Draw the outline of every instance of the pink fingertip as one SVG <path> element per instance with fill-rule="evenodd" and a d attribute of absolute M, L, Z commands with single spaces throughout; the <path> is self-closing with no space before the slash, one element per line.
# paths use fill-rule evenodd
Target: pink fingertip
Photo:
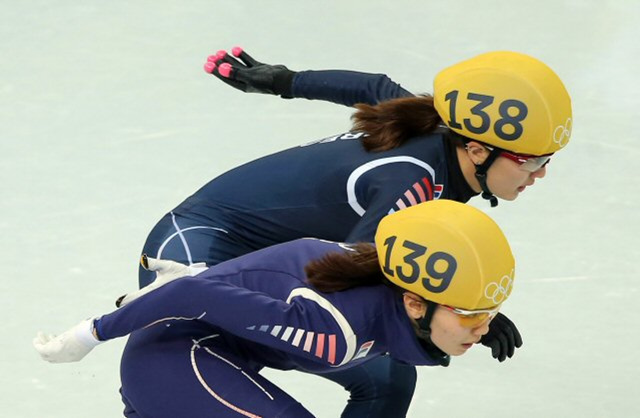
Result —
<path fill-rule="evenodd" d="M 228 78 L 230 75 L 230 74 L 232 67 L 229 63 L 224 63 L 220 65 L 219 69 L 219 73 L 224 77 Z"/>
<path fill-rule="evenodd" d="M 211 55 L 207 57 L 207 62 L 213 62 L 217 61 L 218 58 L 217 55 Z"/>
<path fill-rule="evenodd" d="M 217 59 L 223 58 L 227 55 L 227 51 L 225 50 L 219 50 L 216 54 L 216 56 L 219 58 Z"/>
<path fill-rule="evenodd" d="M 204 66 L 204 68 L 205 72 L 210 73 L 212 73 L 216 66 L 215 63 L 211 62 L 207 62 Z"/>
<path fill-rule="evenodd" d="M 237 46 L 232 49 L 232 53 L 235 57 L 239 57 L 243 51 L 243 48 L 238 46 Z"/>

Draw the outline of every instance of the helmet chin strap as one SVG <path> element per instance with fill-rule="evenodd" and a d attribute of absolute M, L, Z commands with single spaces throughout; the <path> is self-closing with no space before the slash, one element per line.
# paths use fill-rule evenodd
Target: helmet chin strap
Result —
<path fill-rule="evenodd" d="M 418 339 L 423 349 L 428 353 L 430 357 L 437 361 L 442 366 L 447 367 L 450 363 L 450 356 L 445 353 L 436 346 L 431 339 L 431 330 L 430 325 L 434 314 L 437 308 L 438 304 L 428 300 L 425 300 L 427 309 L 424 317 L 418 320 L 418 325 L 421 332 L 421 338 Z"/>
<path fill-rule="evenodd" d="M 500 154 L 501 150 L 496 147 L 491 149 L 490 148 L 490 153 L 482 164 L 475 165 L 475 176 L 479 183 L 481 187 L 482 191 L 482 198 L 490 201 L 491 207 L 496 207 L 498 204 L 498 200 L 489 189 L 487 183 L 487 172 L 490 167 L 496 159 Z"/>

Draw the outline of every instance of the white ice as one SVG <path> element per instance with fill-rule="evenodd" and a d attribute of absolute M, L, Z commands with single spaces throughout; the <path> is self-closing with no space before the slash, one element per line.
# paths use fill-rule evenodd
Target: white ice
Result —
<path fill-rule="evenodd" d="M 514 202 L 504 202 L 494 210 L 478 198 L 472 204 L 487 210 L 499 222 L 512 242 L 518 265 L 515 292 L 503 310 L 517 322 L 526 342 L 514 358 L 499 365 L 484 347 L 477 347 L 447 368 L 422 368 L 409 417 L 640 417 L 638 397 L 640 326 L 638 248 L 640 188 L 635 172 L 640 156 L 637 133 L 639 118 L 640 4 L 637 0 L 411 1 L 203 1 L 0 0 L 0 307 L 2 311 L 0 370 L 0 417 L 112 417 L 121 415 L 118 369 L 123 340 L 100 346 L 80 364 L 54 365 L 41 361 L 30 343 L 37 331 L 59 332 L 92 315 L 110 311 L 116 297 L 137 285 L 137 258 L 149 230 L 163 214 L 215 175 L 259 156 L 348 129 L 351 110 L 325 103 L 240 94 L 202 71 L 207 55 L 240 44 L 257 57 L 298 70 L 337 68 L 386 73 L 415 93 L 432 91 L 432 77 L 443 67 L 487 50 L 509 49 L 529 53 L 548 63 L 562 77 L 573 98 L 575 122 L 572 141 L 550 164 L 547 176 Z M 300 372 L 267 372 L 272 378 L 319 417 L 337 417 L 348 395 L 339 386 Z"/>

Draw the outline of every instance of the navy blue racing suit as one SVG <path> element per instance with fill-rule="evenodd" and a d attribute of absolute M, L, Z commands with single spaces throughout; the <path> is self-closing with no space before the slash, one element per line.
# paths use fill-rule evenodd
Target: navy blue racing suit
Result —
<path fill-rule="evenodd" d="M 301 418 L 313 415 L 290 396 L 259 374 L 260 368 L 267 367 L 283 370 L 297 370 L 319 374 L 357 369 L 373 359 L 391 357 L 406 364 L 431 366 L 441 364 L 442 355 L 435 357 L 418 339 L 404 308 L 401 293 L 384 284 L 357 287 L 333 293 L 319 292 L 306 282 L 305 266 L 328 253 L 354 251 L 344 244 L 314 239 L 301 239 L 266 248 L 216 265 L 195 276 L 175 280 L 94 321 L 95 328 L 102 341 L 132 334 L 121 361 L 122 395 L 127 417 L 231 417 L 248 416 Z"/>
<path fill-rule="evenodd" d="M 447 138 L 451 133 L 443 128 L 434 133 L 410 139 L 395 149 L 381 152 L 367 152 L 359 140 L 366 134 L 359 132 L 348 132 L 313 141 L 255 160 L 216 177 L 162 218 L 151 232 L 142 251 L 154 258 L 169 259 L 188 264 L 203 262 L 210 266 L 268 246 L 305 237 L 313 237 L 342 242 L 372 242 L 378 222 L 387 214 L 424 201 L 442 198 L 465 202 L 475 194 L 467 184 L 460 170 L 453 142 Z M 357 367 L 322 375 L 337 382 L 350 391 L 351 397 L 342 417 L 404 417 L 413 395 L 416 378 L 415 368 L 394 361 L 386 356 Z M 333 70 L 299 72 L 294 78 L 292 89 L 294 97 L 324 100 L 349 106 L 359 103 L 375 104 L 382 101 L 413 95 L 385 76 Z M 155 279 L 152 273 L 141 268 L 139 278 L 141 288 Z"/>

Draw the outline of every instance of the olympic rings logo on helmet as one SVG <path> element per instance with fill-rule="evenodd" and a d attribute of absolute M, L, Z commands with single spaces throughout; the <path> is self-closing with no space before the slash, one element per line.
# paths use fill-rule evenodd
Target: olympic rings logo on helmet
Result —
<path fill-rule="evenodd" d="M 572 118 L 570 117 L 566 119 L 565 125 L 558 125 L 555 129 L 553 135 L 553 139 L 556 144 L 558 144 L 561 148 L 565 146 L 568 142 L 571 135 L 572 129 Z"/>
<path fill-rule="evenodd" d="M 499 283 L 495 282 L 492 282 L 487 285 L 485 289 L 485 297 L 490 300 L 496 305 L 500 304 L 508 297 L 511 292 L 513 285 L 513 275 L 514 271 L 512 269 L 510 275 L 505 275 L 501 278 Z"/>

